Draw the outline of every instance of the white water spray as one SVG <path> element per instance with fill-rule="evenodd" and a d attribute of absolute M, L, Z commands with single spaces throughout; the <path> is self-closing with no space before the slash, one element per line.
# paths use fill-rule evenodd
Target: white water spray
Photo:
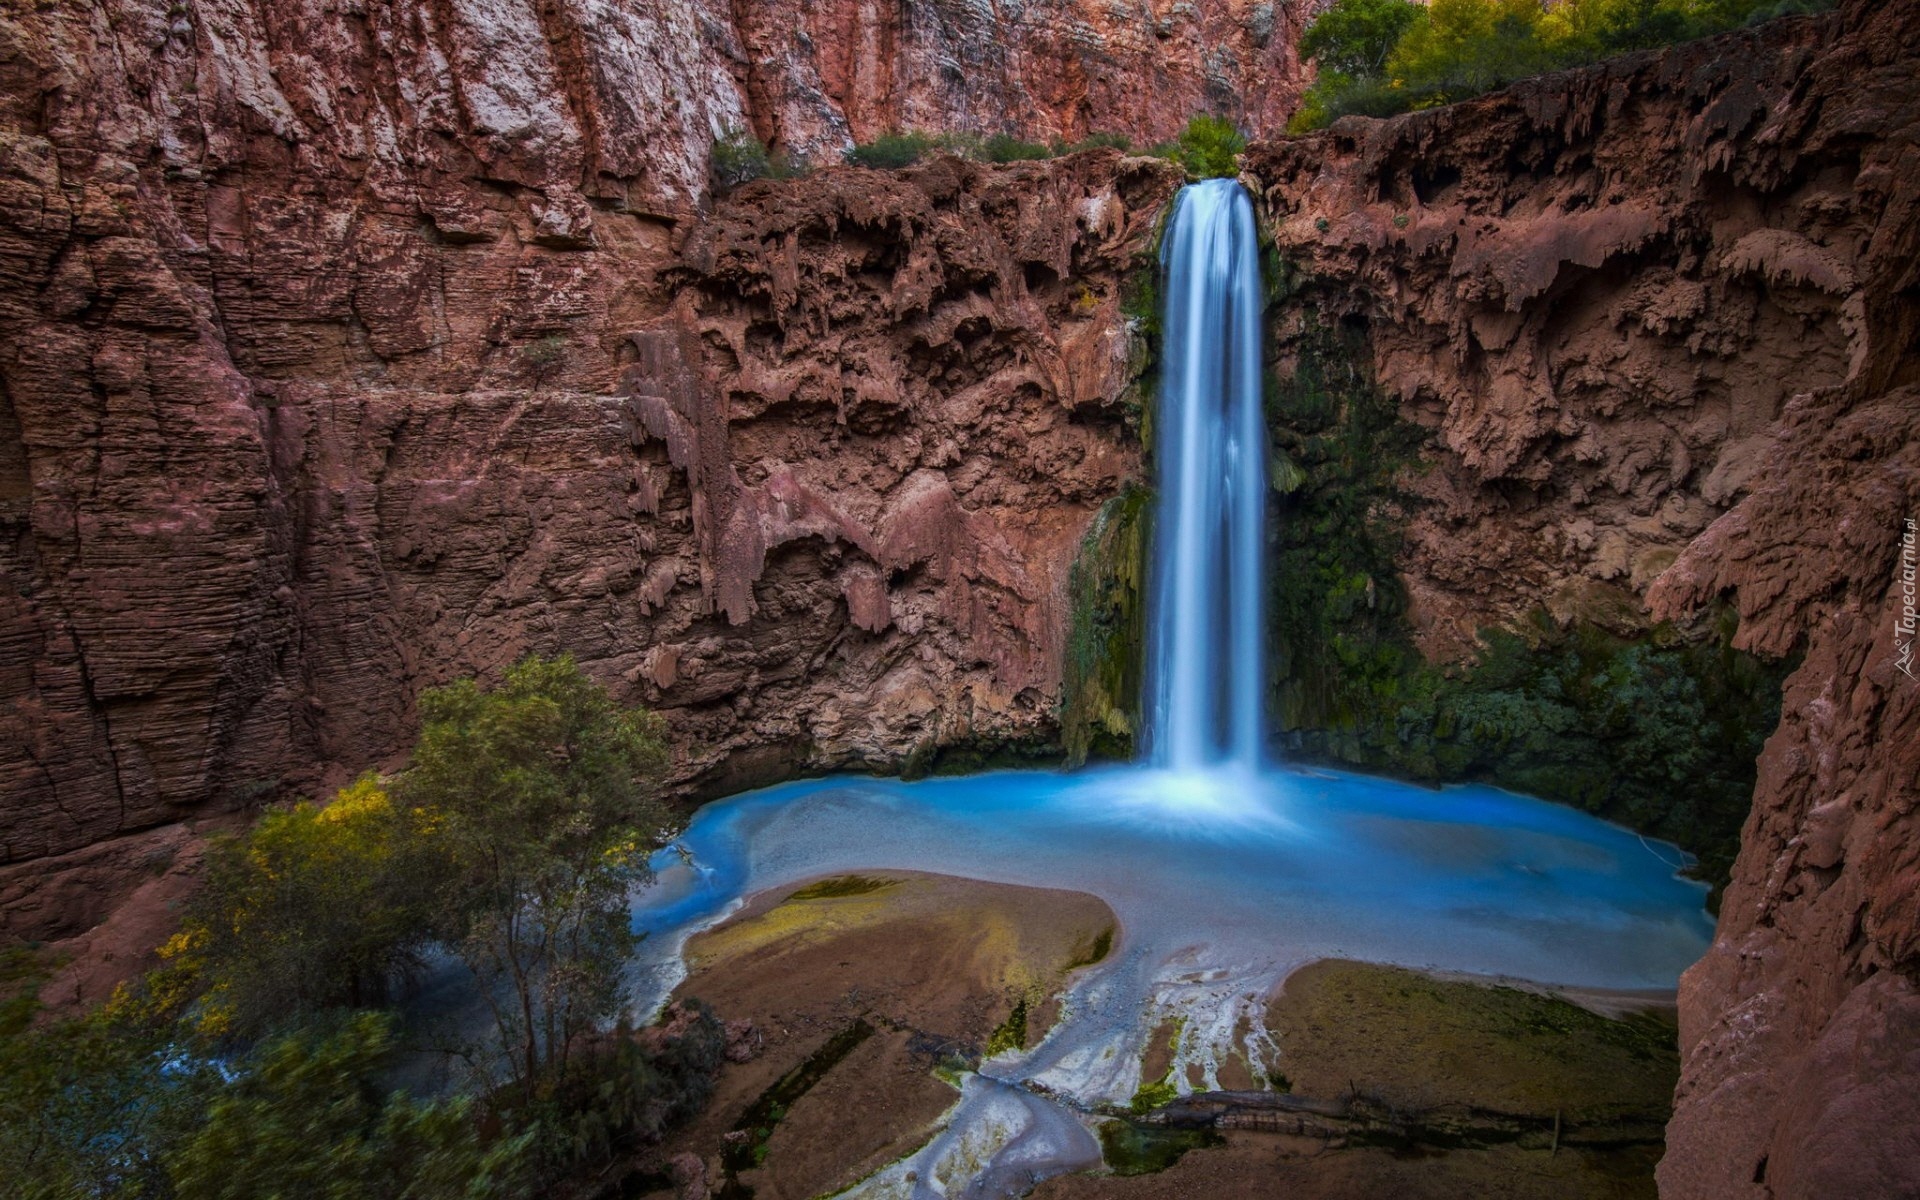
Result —
<path fill-rule="evenodd" d="M 1072 979 L 1057 1024 L 1039 1046 L 984 1059 L 924 1145 L 840 1193 L 844 1200 L 938 1200 L 1019 1197 L 1046 1176 L 1098 1166 L 1101 1114 L 1124 1110 L 1145 1086 L 1218 1089 L 1227 1064 L 1262 1082 L 1279 1049 L 1267 1030 L 1265 1000 L 1296 965 L 1330 956 L 1601 987 L 1667 987 L 1708 942 L 1699 889 L 1652 865 L 1634 835 L 1574 811 L 1479 787 L 1436 794 L 1366 777 L 1269 769 L 1262 763 L 1264 651 L 1262 600 L 1266 469 L 1260 362 L 1261 283 L 1250 197 L 1236 182 L 1216 179 L 1181 191 L 1163 245 L 1166 292 L 1164 360 L 1156 440 L 1160 465 L 1148 636 L 1146 713 L 1148 766 L 1078 774 L 1010 773 L 907 784 L 864 778 L 793 783 L 702 808 L 675 853 L 657 854 L 658 884 L 636 897 L 636 926 L 650 933 L 634 966 L 640 1007 L 653 1011 L 683 976 L 686 936 L 725 918 L 749 895 L 819 877 L 871 869 L 904 869 L 1091 893 L 1110 904 L 1124 933 L 1112 956 Z M 1144 1078 L 1148 1045 L 1171 1023 L 1181 1030 L 1163 1077 Z"/>
<path fill-rule="evenodd" d="M 1260 356 L 1263 295 L 1251 201 L 1243 187 L 1228 178 L 1186 186 L 1177 198 L 1162 246 L 1165 288 L 1163 371 L 1155 436 L 1159 473 L 1148 640 L 1146 726 L 1152 765 L 1185 773 L 1230 766 L 1252 771 L 1260 764 L 1264 719 L 1263 555 L 1266 473 Z"/>

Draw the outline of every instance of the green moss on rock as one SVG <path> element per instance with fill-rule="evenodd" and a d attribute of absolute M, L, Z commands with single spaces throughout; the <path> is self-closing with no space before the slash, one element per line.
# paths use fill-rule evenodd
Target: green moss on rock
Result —
<path fill-rule="evenodd" d="M 1070 766 L 1092 759 L 1125 759 L 1132 754 L 1139 722 L 1150 493 L 1132 485 L 1102 507 L 1090 528 L 1069 577 L 1070 614 L 1060 724 Z"/>
<path fill-rule="evenodd" d="M 1174 1165 L 1187 1151 L 1223 1145 L 1225 1138 L 1211 1128 L 1173 1128 L 1148 1125 L 1124 1119 L 1112 1119 L 1102 1124 L 1098 1130 L 1104 1161 L 1114 1175 L 1123 1177 L 1157 1173 Z"/>
<path fill-rule="evenodd" d="M 1364 369 L 1370 358 L 1362 329 L 1327 327 L 1310 312 L 1296 343 L 1298 367 L 1269 392 L 1277 514 L 1269 607 L 1274 654 L 1273 694 L 1281 728 L 1293 753 L 1425 782 L 1482 781 L 1573 805 L 1677 843 L 1700 858 L 1698 873 L 1719 888 L 1728 877 L 1754 784 L 1756 755 L 1778 720 L 1781 685 L 1792 664 L 1763 661 L 1731 648 L 1731 614 L 1684 629 L 1666 624 L 1645 628 L 1589 596 L 1554 617 L 1540 611 L 1518 628 L 1483 630 L 1477 659 L 1443 667 L 1428 663 L 1413 646 L 1405 596 L 1395 566 L 1412 501 L 1398 482 L 1420 469 L 1426 432 L 1404 420 Z"/>

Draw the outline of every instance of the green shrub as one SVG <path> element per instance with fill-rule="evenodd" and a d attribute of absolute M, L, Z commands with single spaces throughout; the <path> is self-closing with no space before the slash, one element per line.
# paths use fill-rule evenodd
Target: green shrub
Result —
<path fill-rule="evenodd" d="M 1436 0 L 1424 7 L 1395 0 L 1340 0 L 1315 19 L 1301 39 L 1302 53 L 1316 58 L 1321 72 L 1288 125 L 1295 132 L 1321 127 L 1342 115 L 1386 115 L 1457 101 L 1526 77 L 1627 52 L 1665 46 L 1784 15 L 1831 8 L 1833 0 L 1561 0 L 1548 6 L 1540 0 Z"/>
<path fill-rule="evenodd" d="M 868 143 L 858 144 L 845 153 L 849 164 L 878 169 L 899 169 L 913 164 L 938 151 L 975 161 L 996 164 L 1041 160 L 1090 149 L 1114 148 L 1129 152 L 1132 143 L 1124 134 L 1096 133 L 1074 144 L 1056 141 L 1050 145 L 1024 140 L 1012 134 L 1001 133 L 985 136 L 967 132 L 952 132 L 935 135 L 917 131 L 889 133 Z"/>
<path fill-rule="evenodd" d="M 585 1047 L 560 1073 L 546 1080 L 538 1097 L 507 1112 L 511 1125 L 526 1130 L 535 1145 L 536 1177 L 550 1183 L 600 1170 L 610 1161 L 660 1137 L 667 1127 L 700 1111 L 711 1095 L 725 1052 L 725 1027 L 703 1003 L 685 1000 L 670 1008 L 659 1028 L 637 1035 L 623 1023 Z"/>
<path fill-rule="evenodd" d="M 999 164 L 1021 161 L 1043 160 L 1052 156 L 1052 151 L 1045 145 L 1024 141 L 1007 134 L 995 134 L 985 139 L 981 146 L 980 156 L 983 161 Z"/>
<path fill-rule="evenodd" d="M 663 758 L 658 718 L 618 706 L 569 659 L 526 658 L 489 691 L 466 680 L 421 696 L 423 728 L 409 772 L 392 784 L 368 774 L 323 808 L 303 804 L 268 814 L 249 832 L 209 850 L 205 885 L 162 954 L 164 965 L 87 1017 L 36 1024 L 35 985 L 47 956 L 24 950 L 0 955 L 0 1179 L 26 1200 L 105 1195 L 133 1200 L 388 1196 L 408 1200 L 564 1194 L 706 1102 L 724 1049 L 724 1029 L 704 1008 L 682 1008 L 670 1028 L 602 1033 L 620 998 L 619 977 L 634 945 L 625 898 L 648 875 L 646 860 L 664 820 L 645 782 Z M 441 941 L 470 966 L 498 1027 L 503 1083 L 473 1096 L 424 1101 L 384 1092 L 395 1049 L 389 1018 L 364 1006 L 383 1002 L 429 939 Z"/>
<path fill-rule="evenodd" d="M 732 128 L 713 142 L 710 158 L 710 167 L 715 183 L 723 189 L 730 189 L 771 174 L 772 160 L 766 145 L 746 130 Z"/>
<path fill-rule="evenodd" d="M 214 1200 L 251 1200 L 266 1196 L 320 1200 L 352 1196 L 389 1196 L 417 1200 L 459 1200 L 480 1195 L 511 1196 L 522 1192 L 532 1131 L 490 1142 L 482 1137 L 471 1100 L 418 1101 L 400 1094 L 383 1094 L 372 1081 L 392 1050 L 391 1025 L 381 1014 L 364 1013 L 265 1041 L 245 1059 L 236 1076 L 210 1099 L 202 1126 L 165 1154 L 165 1166 L 176 1195 Z"/>
<path fill-rule="evenodd" d="M 214 841 L 206 857 L 204 888 L 190 901 L 182 932 L 162 951 L 174 968 L 198 971 L 202 1026 L 212 1034 L 250 1036 L 304 1014 L 332 1007 L 384 1004 L 394 983 L 414 967 L 431 931 L 438 862 L 405 817 L 395 811 L 381 778 L 370 773 L 342 791 L 324 810 L 307 803 L 265 815 L 247 834 Z"/>
<path fill-rule="evenodd" d="M 872 142 L 856 145 L 846 152 L 846 161 L 853 165 L 877 169 L 898 169 L 914 164 L 927 154 L 940 147 L 940 141 L 931 135 L 915 131 L 886 133 Z"/>
<path fill-rule="evenodd" d="M 1220 117 L 1202 115 L 1193 117 L 1174 143 L 1154 147 L 1153 154 L 1180 163 L 1190 179 L 1229 177 L 1238 174 L 1238 157 L 1246 145 L 1245 137 L 1232 122 Z"/>
<path fill-rule="evenodd" d="M 1133 145 L 1131 139 L 1124 134 L 1108 132 L 1094 132 L 1077 142 L 1060 148 L 1060 153 L 1073 153 L 1092 149 L 1109 148 L 1120 150 L 1124 153 L 1132 151 Z"/>
<path fill-rule="evenodd" d="M 730 128 L 720 137 L 715 139 L 710 154 L 710 172 L 716 186 L 724 192 L 761 178 L 785 179 L 805 174 L 805 164 L 779 152 L 773 152 L 747 129 Z"/>
<path fill-rule="evenodd" d="M 67 1200 L 76 1196 L 163 1197 L 170 1195 L 164 1159 L 192 1134 L 221 1079 L 208 1063 L 170 1051 L 168 1025 L 140 1019 L 111 1007 L 81 1017 L 35 1026 L 23 1020 L 0 1030 L 0 1179 L 7 1180 L 8 1194 L 26 1200 Z"/>

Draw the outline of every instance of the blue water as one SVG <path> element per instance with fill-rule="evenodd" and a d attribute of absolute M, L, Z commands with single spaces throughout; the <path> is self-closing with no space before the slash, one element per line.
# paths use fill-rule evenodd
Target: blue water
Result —
<path fill-rule="evenodd" d="M 724 918 L 750 895 L 848 871 L 903 869 L 1094 894 L 1109 903 L 1121 925 L 1114 953 L 1068 981 L 1060 1022 L 1038 1047 L 983 1062 L 926 1146 L 848 1192 L 862 1197 L 1017 1196 L 1048 1175 L 1099 1165 L 1092 1113 L 1127 1104 L 1141 1083 L 1141 1057 L 1154 1030 L 1178 1021 L 1172 1080 L 1178 1092 L 1217 1088 L 1230 1061 L 1262 1080 L 1285 1068 L 1286 1052 L 1266 1031 L 1265 1004 L 1293 968 L 1323 957 L 1346 958 L 1587 989 L 1670 990 L 1711 938 L 1702 885 L 1676 878 L 1680 852 L 1570 809 L 1481 786 L 1426 790 L 1361 775 L 1277 768 L 1263 761 L 1261 592 L 1266 488 L 1259 366 L 1261 289 L 1251 203 L 1238 183 L 1220 179 L 1182 189 L 1165 238 L 1167 347 L 1159 412 L 1159 486 L 1147 644 L 1146 732 L 1151 766 L 1070 773 L 1018 772 L 911 782 L 847 776 L 782 785 L 702 807 L 677 845 L 655 856 L 656 884 L 636 895 L 632 919 L 648 935 L 632 973 L 636 1008 L 653 1010 L 682 979 L 686 937 Z"/>
<path fill-rule="evenodd" d="M 823 875 L 865 869 L 914 869 L 992 881 L 1089 891 L 1112 904 L 1132 943 L 1178 939 L 1233 946 L 1241 956 L 1295 962 L 1330 954 L 1585 987 L 1664 990 L 1703 952 L 1711 932 L 1701 884 L 1675 877 L 1680 851 L 1571 809 L 1488 787 L 1460 786 L 1437 791 L 1331 770 L 1202 775 L 1120 768 L 1071 773 L 1011 772 L 907 782 L 844 776 L 791 783 L 708 805 L 699 811 L 676 847 L 655 857 L 660 880 L 634 903 L 636 926 L 662 936 L 711 918 L 751 893 Z"/>
<path fill-rule="evenodd" d="M 847 776 L 788 784 L 702 807 L 676 846 L 655 856 L 658 882 L 635 897 L 634 921 L 649 934 L 633 976 L 640 1008 L 652 1008 L 681 980 L 685 936 L 722 919 L 750 895 L 826 875 L 877 869 L 922 870 L 996 882 L 1086 891 L 1108 902 L 1122 925 L 1115 953 L 1069 982 L 1063 1019 L 1037 1049 L 984 1063 L 934 1144 L 863 1187 L 862 1195 L 939 1196 L 921 1186 L 941 1161 L 990 1195 L 1017 1195 L 1023 1188 L 989 1183 L 1096 1165 L 1097 1144 L 1074 1114 L 1127 1103 L 1140 1084 L 1140 1059 L 1154 1028 L 1175 1017 L 1184 1025 L 1173 1081 L 1180 1092 L 1220 1086 L 1219 1068 L 1234 1059 L 1259 1076 L 1285 1070 L 1286 1047 L 1271 1044 L 1263 1020 L 1267 999 L 1295 966 L 1330 956 L 1584 988 L 1667 990 L 1707 946 L 1711 931 L 1702 885 L 1675 877 L 1680 851 L 1571 809 L 1482 786 L 1427 790 L 1359 775 L 1325 771 L 1183 772 L 1120 768 L 1073 773 L 1013 772 L 909 782 Z"/>

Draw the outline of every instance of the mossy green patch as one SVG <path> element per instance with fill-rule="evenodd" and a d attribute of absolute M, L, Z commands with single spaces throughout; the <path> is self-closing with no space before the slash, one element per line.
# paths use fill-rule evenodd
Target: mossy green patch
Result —
<path fill-rule="evenodd" d="M 1105 959 L 1111 951 L 1116 931 L 1113 926 L 1107 926 L 1098 933 L 1085 948 L 1076 950 L 1066 967 L 1067 972 L 1096 964 Z"/>
<path fill-rule="evenodd" d="M 1069 575 L 1070 617 L 1061 710 L 1061 727 L 1070 766 L 1090 759 L 1125 759 L 1132 755 L 1139 722 L 1147 571 L 1147 544 L 1151 497 L 1145 489 L 1129 486 L 1102 507 L 1092 523 Z"/>
<path fill-rule="evenodd" d="M 1224 1144 L 1225 1138 L 1210 1128 L 1182 1129 L 1144 1125 L 1124 1119 L 1112 1119 L 1102 1124 L 1098 1132 L 1106 1165 L 1116 1176 L 1130 1176 L 1157 1173 L 1170 1167 L 1189 1151 Z"/>
<path fill-rule="evenodd" d="M 787 896 L 787 902 L 843 898 L 870 894 L 895 887 L 899 881 L 856 875 L 844 875 L 822 879 L 806 885 Z"/>
<path fill-rule="evenodd" d="M 1023 994 L 1015 1002 L 1008 1016 L 990 1035 L 985 1053 L 988 1058 L 1004 1052 L 1024 1050 L 1028 1034 L 1028 998 Z"/>
<path fill-rule="evenodd" d="M 1269 1011 L 1269 1023 L 1297 1092 L 1318 1098 L 1360 1097 L 1388 1110 L 1415 1114 L 1454 1106 L 1550 1119 L 1558 1112 L 1573 1124 L 1631 1119 L 1656 1127 L 1665 1121 L 1679 1067 L 1677 1032 L 1670 1018 L 1652 1012 L 1612 1019 L 1551 995 L 1466 981 L 1441 980 L 1409 970 L 1351 962 L 1322 962 L 1296 973 Z"/>
<path fill-rule="evenodd" d="M 1140 1084 L 1130 1102 L 1130 1108 L 1136 1113 L 1144 1114 L 1173 1101 L 1178 1095 L 1177 1089 L 1173 1083 L 1170 1074 L 1156 1080 Z"/>
<path fill-rule="evenodd" d="M 1679 844 L 1700 858 L 1699 874 L 1719 887 L 1727 879 L 1751 794 L 1759 745 L 1778 722 L 1781 685 L 1792 663 L 1766 662 L 1732 648 L 1732 614 L 1690 626 L 1631 627 L 1604 598 L 1576 597 L 1561 621 L 1542 612 L 1518 629 L 1485 629 L 1477 659 L 1444 667 L 1429 664 L 1413 645 L 1407 599 L 1396 568 L 1403 529 L 1416 503 L 1403 484 L 1422 469 L 1427 432 L 1405 421 L 1365 368 L 1371 359 L 1363 326 L 1326 324 L 1308 307 L 1293 343 L 1297 368 L 1268 392 L 1277 512 L 1269 598 L 1276 712 L 1294 753 L 1422 781 L 1482 781 L 1571 804 Z"/>
<path fill-rule="evenodd" d="M 1161 1026 L 1170 1030 L 1165 1044 L 1168 1060 L 1167 1067 L 1156 1077 L 1152 1076 L 1149 1064 L 1157 1056 L 1158 1048 L 1150 1042 L 1143 1056 L 1141 1067 L 1141 1082 L 1130 1102 L 1129 1108 L 1136 1114 L 1147 1113 L 1176 1099 L 1179 1093 L 1174 1080 L 1174 1067 L 1177 1060 L 1180 1042 L 1185 1030 L 1185 1018 L 1175 1017 Z"/>

